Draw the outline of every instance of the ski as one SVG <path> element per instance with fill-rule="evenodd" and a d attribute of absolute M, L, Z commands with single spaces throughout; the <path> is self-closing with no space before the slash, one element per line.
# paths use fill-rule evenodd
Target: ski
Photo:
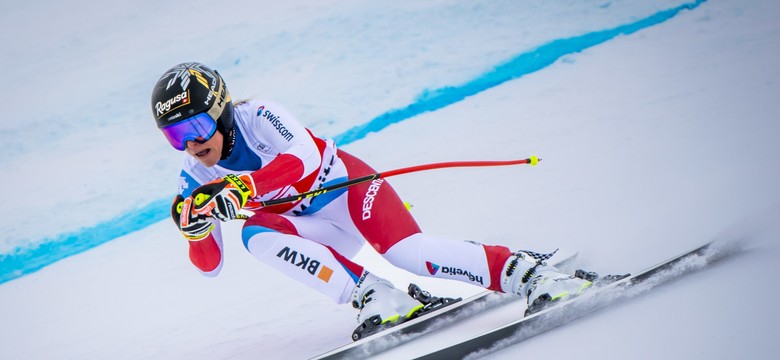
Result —
<path fill-rule="evenodd" d="M 700 269 L 733 253 L 732 249 L 722 246 L 715 246 L 710 242 L 622 279 L 600 287 L 596 287 L 575 298 L 547 308 L 536 313 L 439 350 L 417 358 L 427 360 L 448 359 L 461 359 L 468 355 L 475 357 L 482 356 L 520 342 L 563 325 L 620 301 L 639 295 L 663 283 Z"/>
<path fill-rule="evenodd" d="M 363 337 L 351 343 L 317 356 L 311 359 L 359 359 L 366 358 L 424 335 L 449 324 L 491 308 L 525 299 L 515 295 L 503 294 L 486 290 L 465 299 L 455 299 L 444 306 L 439 307 L 415 318 L 385 329 L 369 336 Z M 557 268 L 568 270 L 573 267 L 578 253 L 576 253 L 555 264 Z"/>

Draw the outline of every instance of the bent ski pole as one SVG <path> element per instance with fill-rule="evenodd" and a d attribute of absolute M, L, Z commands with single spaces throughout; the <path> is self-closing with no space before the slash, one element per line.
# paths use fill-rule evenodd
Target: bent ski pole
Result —
<path fill-rule="evenodd" d="M 354 185 L 379 179 L 409 173 L 427 170 L 444 168 L 459 167 L 475 167 L 498 166 L 516 165 L 525 164 L 536 166 L 541 159 L 535 156 L 531 156 L 530 158 L 518 160 L 496 161 L 464 161 L 435 163 L 415 166 L 375 173 L 317 189 L 292 196 L 276 199 L 264 201 L 259 204 L 264 207 L 276 205 L 291 202 L 299 201 L 303 199 L 318 196 L 328 192 L 340 189 Z"/>

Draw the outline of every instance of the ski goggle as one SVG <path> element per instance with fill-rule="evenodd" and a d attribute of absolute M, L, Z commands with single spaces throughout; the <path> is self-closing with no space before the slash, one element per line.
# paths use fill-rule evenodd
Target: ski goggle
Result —
<path fill-rule="evenodd" d="M 185 150 L 187 141 L 194 141 L 200 143 L 204 143 L 210 139 L 214 134 L 217 128 L 216 121 L 210 117 L 207 113 L 201 113 L 173 124 L 160 128 L 163 133 L 171 145 L 176 149 L 180 151 Z"/>

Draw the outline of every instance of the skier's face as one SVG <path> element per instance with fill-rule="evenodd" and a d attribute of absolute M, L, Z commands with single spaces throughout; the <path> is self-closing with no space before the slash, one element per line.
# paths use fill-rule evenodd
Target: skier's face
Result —
<path fill-rule="evenodd" d="M 209 167 L 215 166 L 221 158 L 221 154 L 223 142 L 223 135 L 217 130 L 210 139 L 204 143 L 200 143 L 193 141 L 187 141 L 185 151 L 204 165 L 204 166 Z"/>

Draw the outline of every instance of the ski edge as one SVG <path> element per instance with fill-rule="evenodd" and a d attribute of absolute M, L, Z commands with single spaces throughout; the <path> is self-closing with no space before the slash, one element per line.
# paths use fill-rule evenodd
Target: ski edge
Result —
<path fill-rule="evenodd" d="M 483 356 L 531 338 L 603 309 L 608 306 L 639 295 L 665 283 L 702 269 L 741 250 L 738 244 L 712 241 L 693 249 L 679 254 L 626 278 L 597 289 L 590 293 L 515 321 L 503 325 L 469 339 L 415 358 L 423 360 L 474 358 Z M 630 288 L 651 279 L 665 271 L 670 271 L 667 277 L 633 293 L 615 295 L 609 291 L 618 287 Z M 695 256 L 699 256 L 702 261 L 691 264 L 686 262 Z"/>

